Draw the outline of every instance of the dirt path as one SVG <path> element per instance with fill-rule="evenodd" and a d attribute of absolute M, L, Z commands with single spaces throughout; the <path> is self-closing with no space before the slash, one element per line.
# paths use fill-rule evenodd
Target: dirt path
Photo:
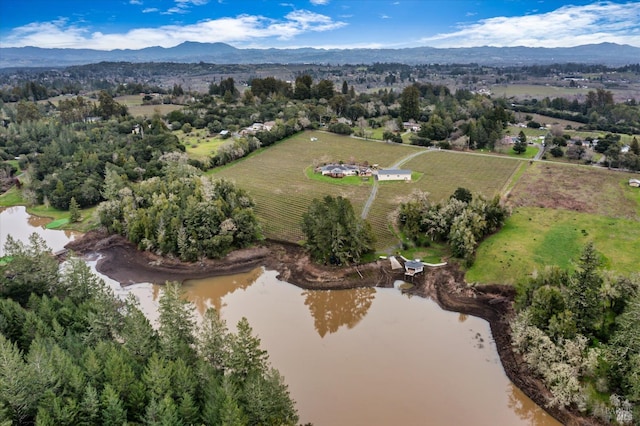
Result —
<path fill-rule="evenodd" d="M 388 260 L 380 260 L 368 264 L 341 268 L 327 267 L 313 263 L 300 246 L 267 241 L 262 246 L 231 252 L 226 258 L 192 263 L 186 263 L 140 251 L 122 237 L 92 231 L 81 238 L 70 243 L 66 247 L 77 254 L 100 253 L 101 259 L 96 266 L 98 271 L 122 283 L 180 281 L 193 278 L 240 273 L 261 266 L 279 273 L 278 278 L 305 289 L 342 289 L 366 287 L 392 287 L 395 281 L 405 279 L 402 271 L 393 271 Z M 464 281 L 464 274 L 456 265 L 449 265 L 435 269 L 428 269 L 425 274 L 415 277 L 414 284 L 407 292 L 418 296 L 433 298 L 443 309 L 483 318 L 489 322 L 494 340 L 505 372 L 511 381 L 536 403 L 565 425 L 597 425 L 598 423 L 582 418 L 576 411 L 546 407 L 550 395 L 542 383 L 533 376 L 522 359 L 512 351 L 509 322 L 513 315 L 514 287 L 504 285 L 489 285 L 476 288 L 468 286 Z"/>

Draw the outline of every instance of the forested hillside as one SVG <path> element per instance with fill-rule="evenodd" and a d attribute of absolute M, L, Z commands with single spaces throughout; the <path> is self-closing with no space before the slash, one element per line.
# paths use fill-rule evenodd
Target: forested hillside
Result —
<path fill-rule="evenodd" d="M 229 332 L 215 310 L 207 311 L 201 323 L 196 325 L 192 307 L 183 299 L 179 284 L 168 283 L 160 300 L 158 324 L 152 325 L 140 310 L 134 297 L 123 300 L 115 295 L 103 282 L 93 275 L 84 261 L 72 258 L 59 272 L 58 263 L 40 238 L 34 235 L 29 244 L 9 240 L 4 251 L 12 260 L 0 268 L 0 418 L 1 425 L 110 425 L 135 424 L 158 425 L 221 424 L 265 424 L 296 425 L 298 417 L 283 378 L 270 366 L 267 353 L 260 348 L 260 343 L 245 318 L 238 323 L 236 333 Z"/>

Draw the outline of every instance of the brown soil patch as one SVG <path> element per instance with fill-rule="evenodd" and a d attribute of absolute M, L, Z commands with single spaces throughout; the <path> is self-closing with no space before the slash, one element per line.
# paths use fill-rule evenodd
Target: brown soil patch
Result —
<path fill-rule="evenodd" d="M 638 220 L 638 207 L 633 200 L 625 196 L 626 183 L 633 174 L 609 170 L 593 166 L 582 166 L 541 162 L 536 162 L 529 167 L 508 196 L 509 203 L 515 207 L 537 207 L 555 209 L 562 209 L 613 217 Z"/>
<path fill-rule="evenodd" d="M 330 267 L 314 264 L 302 248 L 292 244 L 269 241 L 258 247 L 234 251 L 223 259 L 189 263 L 138 251 L 135 246 L 120 236 L 109 236 L 104 233 L 91 231 L 83 237 L 68 244 L 67 248 L 79 254 L 97 252 L 102 256 L 97 265 L 97 270 L 115 280 L 125 283 L 142 282 L 163 282 L 169 280 L 181 280 L 245 272 L 259 266 L 278 271 L 280 279 L 306 289 L 342 289 L 366 287 L 392 287 L 395 281 L 404 279 L 403 271 L 393 271 L 388 260 L 380 260 L 368 264 L 341 268 Z M 464 281 L 464 274 L 455 264 L 435 269 L 430 269 L 424 274 L 414 278 L 414 286 L 405 292 L 423 297 L 431 297 L 443 309 L 479 317 L 488 320 L 504 370 L 511 381 L 536 403 L 565 425 L 599 425 L 594 420 L 582 418 L 576 410 L 546 407 L 551 394 L 530 371 L 521 357 L 512 350 L 509 321 L 514 316 L 513 303 L 516 289 L 507 285 L 491 285 L 479 287 L 469 287 Z"/>

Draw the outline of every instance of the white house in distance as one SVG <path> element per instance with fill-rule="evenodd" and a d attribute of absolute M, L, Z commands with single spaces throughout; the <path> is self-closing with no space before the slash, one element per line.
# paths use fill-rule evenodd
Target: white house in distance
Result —
<path fill-rule="evenodd" d="M 375 174 L 378 181 L 411 181 L 411 170 L 395 169 L 383 169 L 376 172 Z"/>

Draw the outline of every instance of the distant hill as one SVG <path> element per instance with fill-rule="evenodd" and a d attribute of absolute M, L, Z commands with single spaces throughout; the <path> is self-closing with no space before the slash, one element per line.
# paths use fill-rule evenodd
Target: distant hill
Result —
<path fill-rule="evenodd" d="M 566 48 L 492 47 L 457 48 L 442 48 L 422 47 L 399 49 L 321 49 L 311 48 L 289 49 L 239 49 L 224 43 L 208 43 L 186 42 L 172 48 L 152 47 L 136 50 L 116 50 L 106 51 L 87 49 L 53 49 L 32 47 L 10 48 L 0 48 L 0 68 L 66 66 L 102 62 L 174 62 L 187 63 L 202 62 L 226 64 L 288 63 L 343 64 L 370 64 L 376 62 L 393 62 L 411 64 L 436 63 L 444 64 L 457 63 L 476 63 L 486 65 L 525 65 L 559 63 L 569 62 L 618 66 L 640 62 L 640 48 L 610 43 L 595 44 Z"/>

